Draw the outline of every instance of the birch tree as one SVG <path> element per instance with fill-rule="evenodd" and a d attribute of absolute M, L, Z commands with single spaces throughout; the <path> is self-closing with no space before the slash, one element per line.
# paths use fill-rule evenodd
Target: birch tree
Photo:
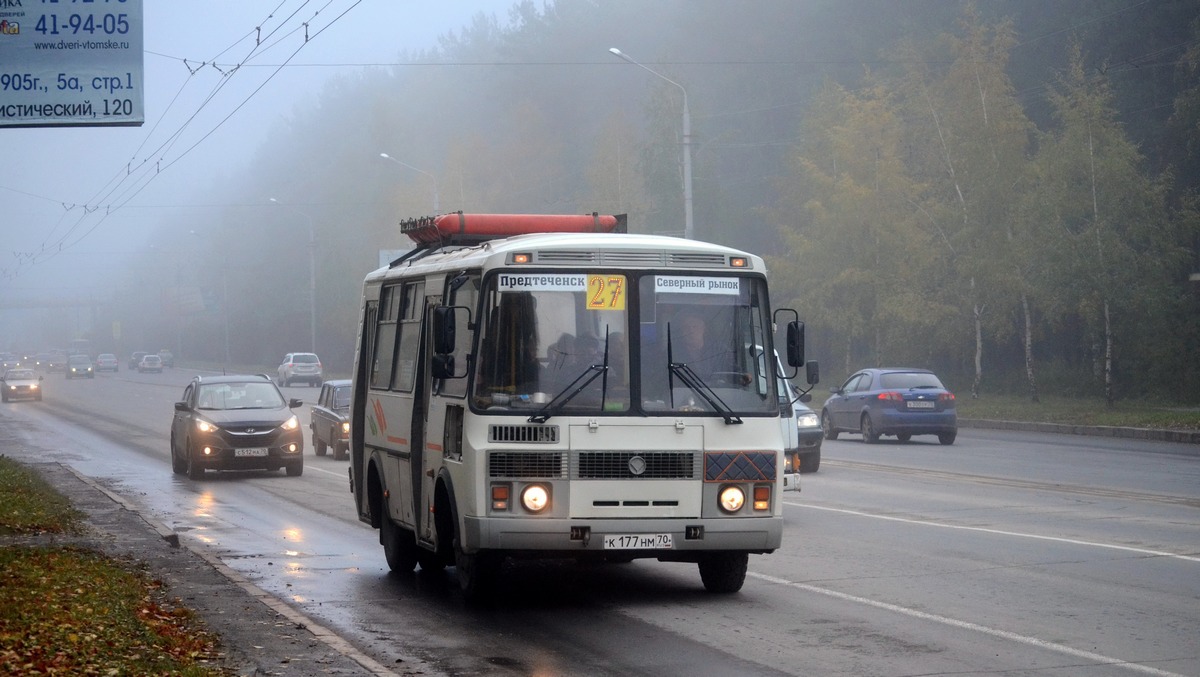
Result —
<path fill-rule="evenodd" d="M 1057 285 L 1065 292 L 1100 347 L 1097 356 L 1105 401 L 1111 407 L 1116 397 L 1116 362 L 1121 354 L 1121 340 L 1136 334 L 1138 325 L 1163 326 L 1163 314 L 1170 312 L 1171 282 L 1165 276 L 1174 270 L 1181 249 L 1164 200 L 1165 184 L 1146 175 L 1143 156 L 1127 137 L 1118 121 L 1109 84 L 1102 74 L 1086 70 L 1080 48 L 1072 46 L 1069 65 L 1049 96 L 1060 127 L 1042 143 L 1038 157 L 1040 180 L 1036 200 L 1055 208 L 1042 211 L 1051 251 L 1059 252 Z"/>
<path fill-rule="evenodd" d="M 867 353 L 870 364 L 881 365 L 888 360 L 909 360 L 927 347 L 930 318 L 942 314 L 931 301 L 938 279 L 929 274 L 932 245 L 928 231 L 917 227 L 909 199 L 920 192 L 907 175 L 903 164 L 900 126 L 890 92 L 878 82 L 855 94 L 833 85 L 823 91 L 802 131 L 804 142 L 789 160 L 791 173 L 781 181 L 782 208 L 772 213 L 779 226 L 787 254 L 769 259 L 777 284 L 793 293 L 793 305 L 840 340 L 845 372 L 856 369 L 860 351 Z"/>
<path fill-rule="evenodd" d="M 992 322 L 985 332 L 986 315 L 993 306 L 1013 303 L 1016 298 L 1027 308 L 1029 295 L 1022 282 L 1025 276 L 1017 251 L 1019 234 L 1013 229 L 1014 192 L 1025 169 L 1032 126 L 1023 111 L 1007 73 L 1009 51 L 1016 42 L 1011 23 L 983 24 L 974 5 L 967 5 L 954 34 L 944 35 L 937 53 L 918 54 L 914 48 L 906 48 L 908 68 L 899 90 L 908 94 L 905 103 L 909 124 L 912 170 L 928 188 L 923 212 L 940 253 L 955 272 L 956 284 L 947 286 L 947 303 L 961 303 L 972 325 L 974 375 L 971 389 L 972 397 L 979 397 L 984 376 L 984 348 L 986 335 L 1008 333 L 1003 321 Z M 1026 352 L 1031 355 L 1030 318 L 1026 312 Z M 952 59 L 942 72 L 929 65 L 943 63 L 943 49 Z M 1036 400 L 1031 361 L 1027 363 L 1027 376 Z"/>

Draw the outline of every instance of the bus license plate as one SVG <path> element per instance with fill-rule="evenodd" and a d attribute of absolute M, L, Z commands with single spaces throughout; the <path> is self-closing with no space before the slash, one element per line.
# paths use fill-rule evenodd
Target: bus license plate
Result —
<path fill-rule="evenodd" d="M 606 535 L 603 539 L 604 549 L 673 549 L 672 533 L 661 533 L 659 534 L 615 535 Z"/>
<path fill-rule="evenodd" d="M 268 455 L 268 448 L 239 448 L 234 450 L 234 457 L 264 457 Z"/>
<path fill-rule="evenodd" d="M 913 409 L 932 409 L 936 407 L 935 402 L 929 401 L 908 401 L 908 408 Z"/>

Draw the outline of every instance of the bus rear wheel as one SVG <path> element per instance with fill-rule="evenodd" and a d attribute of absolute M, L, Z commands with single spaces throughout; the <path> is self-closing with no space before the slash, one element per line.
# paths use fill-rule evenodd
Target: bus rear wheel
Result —
<path fill-rule="evenodd" d="M 738 592 L 743 585 L 748 567 L 748 553 L 740 552 L 723 552 L 710 555 L 699 561 L 698 566 L 702 581 L 707 591 L 713 593 L 726 594 Z"/>
<path fill-rule="evenodd" d="M 395 525 L 385 509 L 385 513 L 382 517 L 380 531 L 380 543 L 384 546 L 385 557 L 389 567 L 393 571 L 399 573 L 411 573 L 418 563 L 419 551 L 413 532 Z"/>

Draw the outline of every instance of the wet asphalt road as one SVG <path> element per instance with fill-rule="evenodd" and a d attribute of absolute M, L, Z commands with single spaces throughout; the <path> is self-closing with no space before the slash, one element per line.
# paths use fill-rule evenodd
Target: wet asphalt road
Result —
<path fill-rule="evenodd" d="M 786 495 L 784 548 L 772 555 L 752 557 L 747 584 L 737 596 L 705 594 L 694 565 L 645 562 L 599 567 L 533 561 L 506 567 L 504 588 L 493 605 L 482 609 L 465 606 L 445 572 L 388 575 L 376 532 L 357 521 L 348 489 L 345 462 L 307 452 L 304 476 L 290 479 L 281 472 L 212 475 L 199 484 L 171 473 L 166 448 L 172 406 L 192 373 L 178 368 L 159 375 L 121 372 L 86 381 L 47 377 L 45 402 L 10 404 L 0 414 L 38 426 L 54 456 L 146 508 L 190 546 L 212 553 L 245 577 L 342 636 L 379 662 L 436 674 L 591 675 L 923 675 L 927 674 L 1086 675 L 1160 674 L 1200 675 L 1200 645 L 1194 640 L 1200 609 L 1200 460 L 1193 445 L 964 429 L 952 448 L 919 437 L 909 444 L 863 445 L 856 435 L 826 444 L 820 473 L 802 477 L 802 493 Z M 316 388 L 294 387 L 284 394 L 306 399 L 302 423 Z"/>

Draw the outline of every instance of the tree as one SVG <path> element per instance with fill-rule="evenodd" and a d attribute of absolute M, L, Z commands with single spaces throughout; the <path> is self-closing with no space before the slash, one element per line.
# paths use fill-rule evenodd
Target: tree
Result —
<path fill-rule="evenodd" d="M 780 183 L 782 209 L 772 212 L 789 256 L 769 258 L 777 280 L 811 319 L 829 330 L 843 346 L 846 372 L 852 370 L 857 354 L 856 345 L 863 344 L 873 365 L 922 354 L 924 329 L 944 314 L 932 292 L 940 278 L 927 274 L 932 268 L 933 234 L 919 225 L 920 213 L 911 206 L 910 196 L 920 193 L 903 167 L 900 125 L 890 93 L 882 84 L 873 84 L 856 95 L 832 84 L 821 93 L 802 132 L 805 142 L 790 160 L 792 170 Z"/>
<path fill-rule="evenodd" d="M 1022 306 L 1028 309 L 1028 297 L 1013 224 L 1015 203 L 1010 197 L 1025 171 L 1028 141 L 1032 128 L 1021 107 L 1007 72 L 1008 56 L 1016 40 L 1010 21 L 984 25 L 974 4 L 968 4 L 960 18 L 957 33 L 943 35 L 937 53 L 923 53 L 911 45 L 900 50 L 908 69 L 897 90 L 909 93 L 905 103 L 911 170 L 928 189 L 924 196 L 913 196 L 914 207 L 921 201 L 928 228 L 938 234 L 934 241 L 953 281 L 944 288 L 945 304 L 966 306 L 960 316 L 970 316 L 974 343 L 972 397 L 981 395 L 987 309 L 1019 299 Z M 1027 360 L 1027 376 L 1035 401 L 1037 397 L 1031 360 Z M 1030 319 L 1026 311 L 1026 353 L 1031 356 Z M 943 60 L 946 52 L 952 59 L 942 72 L 934 69 Z M 987 333 L 1006 330 L 1002 323 L 995 322 Z"/>
<path fill-rule="evenodd" d="M 1105 400 L 1110 407 L 1116 398 L 1115 379 L 1120 338 L 1130 339 L 1151 327 L 1164 328 L 1172 308 L 1170 275 L 1177 271 L 1183 249 L 1165 204 L 1166 184 L 1145 174 L 1143 156 L 1124 134 L 1112 104 L 1113 96 L 1105 76 L 1086 72 L 1080 47 L 1072 46 L 1069 65 L 1049 96 L 1060 127 L 1043 142 L 1038 155 L 1040 187 L 1034 199 L 1053 208 L 1042 210 L 1048 246 L 1042 250 L 1062 252 L 1051 270 L 1061 271 L 1055 282 L 1073 305 L 1101 350 L 1093 357 L 1099 362 Z"/>
<path fill-rule="evenodd" d="M 623 213 L 631 215 L 635 223 L 644 223 L 644 214 L 647 208 L 643 190 L 644 183 L 638 168 L 636 138 L 634 128 L 620 112 L 616 112 L 607 119 L 596 140 L 594 150 L 591 154 L 593 160 L 587 170 L 587 191 L 580 207 L 582 211 L 599 211 L 609 213 Z M 630 230 L 636 230 L 633 223 Z"/>

